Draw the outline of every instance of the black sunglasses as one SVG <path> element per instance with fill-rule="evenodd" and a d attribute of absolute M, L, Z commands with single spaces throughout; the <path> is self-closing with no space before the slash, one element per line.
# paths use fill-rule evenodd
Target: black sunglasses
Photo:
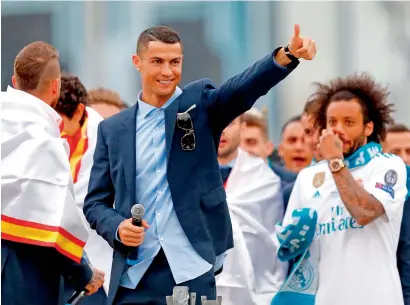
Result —
<path fill-rule="evenodd" d="M 186 113 L 181 113 L 177 114 L 177 125 L 178 127 L 186 132 L 184 136 L 181 139 L 181 146 L 183 150 L 188 151 L 194 150 L 196 145 L 192 119 L 188 112 L 184 112 Z"/>

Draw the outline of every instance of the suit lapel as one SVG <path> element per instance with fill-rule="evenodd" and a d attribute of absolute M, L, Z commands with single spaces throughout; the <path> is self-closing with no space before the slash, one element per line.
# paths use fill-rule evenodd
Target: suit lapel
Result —
<path fill-rule="evenodd" d="M 179 107 L 179 105 L 184 93 L 180 93 L 182 94 L 174 100 L 165 110 L 165 125 L 166 141 L 167 161 L 169 158 L 173 136 L 174 134 L 177 115 Z"/>
<path fill-rule="evenodd" d="M 122 147 L 121 154 L 122 154 L 124 171 L 126 184 L 127 188 L 131 195 L 132 204 L 135 199 L 135 181 L 136 177 L 135 173 L 136 169 L 136 116 L 138 108 L 138 103 L 130 109 L 131 110 L 128 115 L 124 120 L 122 124 L 122 131 L 120 135 L 121 139 L 121 143 L 120 147 Z"/>

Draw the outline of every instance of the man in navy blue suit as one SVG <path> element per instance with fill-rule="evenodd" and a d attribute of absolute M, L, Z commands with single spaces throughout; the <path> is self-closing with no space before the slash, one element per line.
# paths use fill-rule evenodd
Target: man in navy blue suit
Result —
<path fill-rule="evenodd" d="M 182 90 L 177 86 L 181 79 L 183 55 L 182 43 L 177 33 L 168 27 L 156 26 L 143 31 L 138 40 L 136 53 L 132 58 L 135 66 L 141 75 L 142 87 L 136 105 L 105 120 L 99 125 L 98 136 L 87 196 L 84 205 L 84 213 L 90 224 L 114 249 L 113 263 L 108 300 L 108 304 L 165 305 L 165 295 L 171 295 L 174 285 L 185 286 L 198 295 L 197 304 L 201 303 L 199 296 L 215 299 L 215 272 L 221 272 L 225 252 L 233 247 L 231 223 L 217 158 L 218 143 L 223 129 L 234 119 L 252 107 L 256 100 L 287 76 L 299 63 L 298 58 L 312 60 L 316 52 L 315 42 L 310 38 L 299 36 L 300 28 L 296 24 L 294 34 L 287 46 L 278 48 L 240 74 L 232 78 L 217 88 L 211 81 L 204 79 L 189 84 Z M 134 227 L 131 222 L 131 207 L 138 202 L 145 207 L 143 227 Z M 138 251 L 138 260 L 129 260 L 129 254 Z"/>

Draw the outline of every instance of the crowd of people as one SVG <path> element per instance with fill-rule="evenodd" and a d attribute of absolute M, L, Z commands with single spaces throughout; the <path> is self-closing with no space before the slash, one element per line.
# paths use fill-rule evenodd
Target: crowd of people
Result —
<path fill-rule="evenodd" d="M 81 305 L 165 305 L 165 296 L 172 295 L 174 286 L 187 286 L 190 291 L 213 300 L 222 295 L 223 305 L 410 305 L 410 237 L 407 170 L 410 165 L 410 129 L 392 120 L 394 106 L 389 101 L 389 92 L 367 74 L 357 74 L 317 84 L 315 92 L 308 98 L 301 114 L 291 118 L 282 126 L 280 143 L 275 147 L 268 134 L 268 113 L 253 108 L 253 104 L 299 65 L 299 59 L 312 60 L 317 52 L 314 40 L 302 36 L 297 24 L 289 44 L 279 48 L 218 88 L 209 80 L 200 80 L 180 89 L 183 55 L 182 43 L 177 32 L 159 25 L 141 32 L 132 62 L 141 75 L 142 89 L 133 106 L 128 107 L 117 92 L 104 88 L 87 89 L 77 76 L 60 72 L 57 49 L 43 42 L 35 42 L 22 49 L 15 59 L 13 83 L 1 97 L 2 109 L 2 209 L 2 301 L 10 305 L 64 304 L 77 291 L 87 292 Z M 145 209 L 141 226 L 134 226 L 130 211 L 134 204 L 142 204 Z"/>

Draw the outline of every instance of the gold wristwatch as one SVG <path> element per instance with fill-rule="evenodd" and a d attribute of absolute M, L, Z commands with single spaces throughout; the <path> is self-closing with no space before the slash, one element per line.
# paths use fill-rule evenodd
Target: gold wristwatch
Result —
<path fill-rule="evenodd" d="M 329 160 L 328 163 L 330 170 L 333 173 L 339 172 L 341 169 L 345 167 L 345 163 L 344 163 L 343 159 L 339 158 L 336 158 Z"/>

